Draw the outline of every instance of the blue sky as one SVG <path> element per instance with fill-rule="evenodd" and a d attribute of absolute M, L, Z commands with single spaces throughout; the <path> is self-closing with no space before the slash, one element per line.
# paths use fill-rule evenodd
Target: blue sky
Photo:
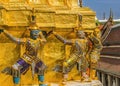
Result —
<path fill-rule="evenodd" d="M 114 16 L 115 20 L 116 18 L 120 18 L 120 0 L 83 0 L 83 5 L 86 6 L 90 7 L 92 10 L 96 11 L 96 14 L 98 19 L 102 19 L 103 18 L 103 14 L 105 11 L 106 17 L 107 18 L 108 18 L 110 11 L 110 7 L 112 9 Z"/>

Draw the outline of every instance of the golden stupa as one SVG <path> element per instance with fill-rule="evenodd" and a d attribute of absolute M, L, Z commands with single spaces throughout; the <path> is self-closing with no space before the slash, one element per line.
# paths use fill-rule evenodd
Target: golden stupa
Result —
<path fill-rule="evenodd" d="M 32 15 L 32 11 L 33 7 L 35 11 L 34 13 L 36 16 L 36 22 L 40 29 L 49 32 L 50 30 L 54 30 L 55 31 L 63 36 L 65 36 L 70 33 L 73 29 L 73 28 L 77 28 L 86 32 L 91 32 L 96 28 L 95 19 L 96 13 L 89 8 L 87 7 L 81 6 L 83 7 L 78 6 L 78 0 L 0 0 L 0 23 L 1 27 L 5 29 L 9 32 L 16 37 L 20 37 L 20 38 L 24 37 L 28 37 L 28 33 L 27 33 L 26 29 L 29 25 L 30 21 L 30 16 Z M 42 52 L 43 57 L 42 58 L 48 67 L 45 73 L 45 81 L 46 83 L 51 82 L 60 82 L 62 79 L 62 74 L 60 73 L 54 72 L 52 69 L 54 65 L 55 65 L 57 60 L 62 60 L 64 56 L 65 57 L 67 58 L 69 54 L 70 47 L 68 46 L 64 46 L 61 42 L 51 35 L 51 36 L 47 38 L 47 43 L 44 48 Z M 20 46 L 14 43 L 10 40 L 3 34 L 1 32 L 0 37 L 0 71 L 2 71 L 5 67 L 10 66 L 19 58 L 24 51 L 24 46 Z M 21 76 L 20 86 L 29 86 L 27 85 L 33 86 L 30 84 L 38 84 L 37 78 L 37 74 L 34 79 L 34 81 L 31 77 L 31 73 L 30 68 L 29 70 L 26 74 Z M 12 76 L 0 73 L 0 86 L 14 86 L 14 85 L 12 81 Z M 75 80 L 80 78 L 76 73 L 76 68 L 72 68 L 74 69 L 69 73 L 69 79 Z M 72 33 L 71 36 L 72 38 Z"/>

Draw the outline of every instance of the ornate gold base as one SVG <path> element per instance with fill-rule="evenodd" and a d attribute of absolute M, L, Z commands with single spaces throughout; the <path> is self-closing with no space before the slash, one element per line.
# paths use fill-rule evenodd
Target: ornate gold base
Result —
<path fill-rule="evenodd" d="M 38 85 L 19 85 L 22 86 L 40 86 Z"/>
<path fill-rule="evenodd" d="M 94 80 L 90 82 L 83 82 L 75 81 L 71 81 L 67 82 L 65 86 L 103 86 L 103 84 L 98 80 Z"/>
<path fill-rule="evenodd" d="M 51 83 L 47 86 L 103 86 L 103 84 L 98 80 L 94 80 L 90 82 L 85 82 L 73 81 L 69 81 L 65 83 L 67 84 L 63 84 L 59 85 L 58 83 Z M 23 86 L 40 86 L 38 85 L 20 85 Z"/>

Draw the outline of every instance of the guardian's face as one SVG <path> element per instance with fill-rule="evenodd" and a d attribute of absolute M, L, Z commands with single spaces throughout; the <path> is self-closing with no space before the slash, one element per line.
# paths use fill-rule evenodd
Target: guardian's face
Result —
<path fill-rule="evenodd" d="M 40 30 L 30 30 L 30 37 L 35 40 L 36 39 L 40 36 L 39 35 Z"/>
<path fill-rule="evenodd" d="M 85 37 L 85 33 L 82 31 L 77 31 L 76 34 L 78 38 L 84 38 Z"/>
<path fill-rule="evenodd" d="M 95 29 L 93 33 L 96 37 L 101 37 L 101 34 L 99 29 Z"/>

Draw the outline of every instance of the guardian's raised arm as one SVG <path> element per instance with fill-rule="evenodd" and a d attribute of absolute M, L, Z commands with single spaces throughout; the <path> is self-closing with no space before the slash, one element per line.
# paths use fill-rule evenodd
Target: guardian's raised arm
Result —
<path fill-rule="evenodd" d="M 45 37 L 41 31 L 40 30 L 39 34 L 41 38 L 42 42 L 47 42 L 46 38 Z"/>
<path fill-rule="evenodd" d="M 15 37 L 6 30 L 2 29 L 0 29 L 0 34 L 2 32 L 9 38 L 16 43 L 20 44 L 25 42 L 23 39 Z"/>
<path fill-rule="evenodd" d="M 71 45 L 72 44 L 74 43 L 70 40 L 68 40 L 63 37 L 55 32 L 53 32 L 54 36 L 62 42 L 62 43 Z"/>

